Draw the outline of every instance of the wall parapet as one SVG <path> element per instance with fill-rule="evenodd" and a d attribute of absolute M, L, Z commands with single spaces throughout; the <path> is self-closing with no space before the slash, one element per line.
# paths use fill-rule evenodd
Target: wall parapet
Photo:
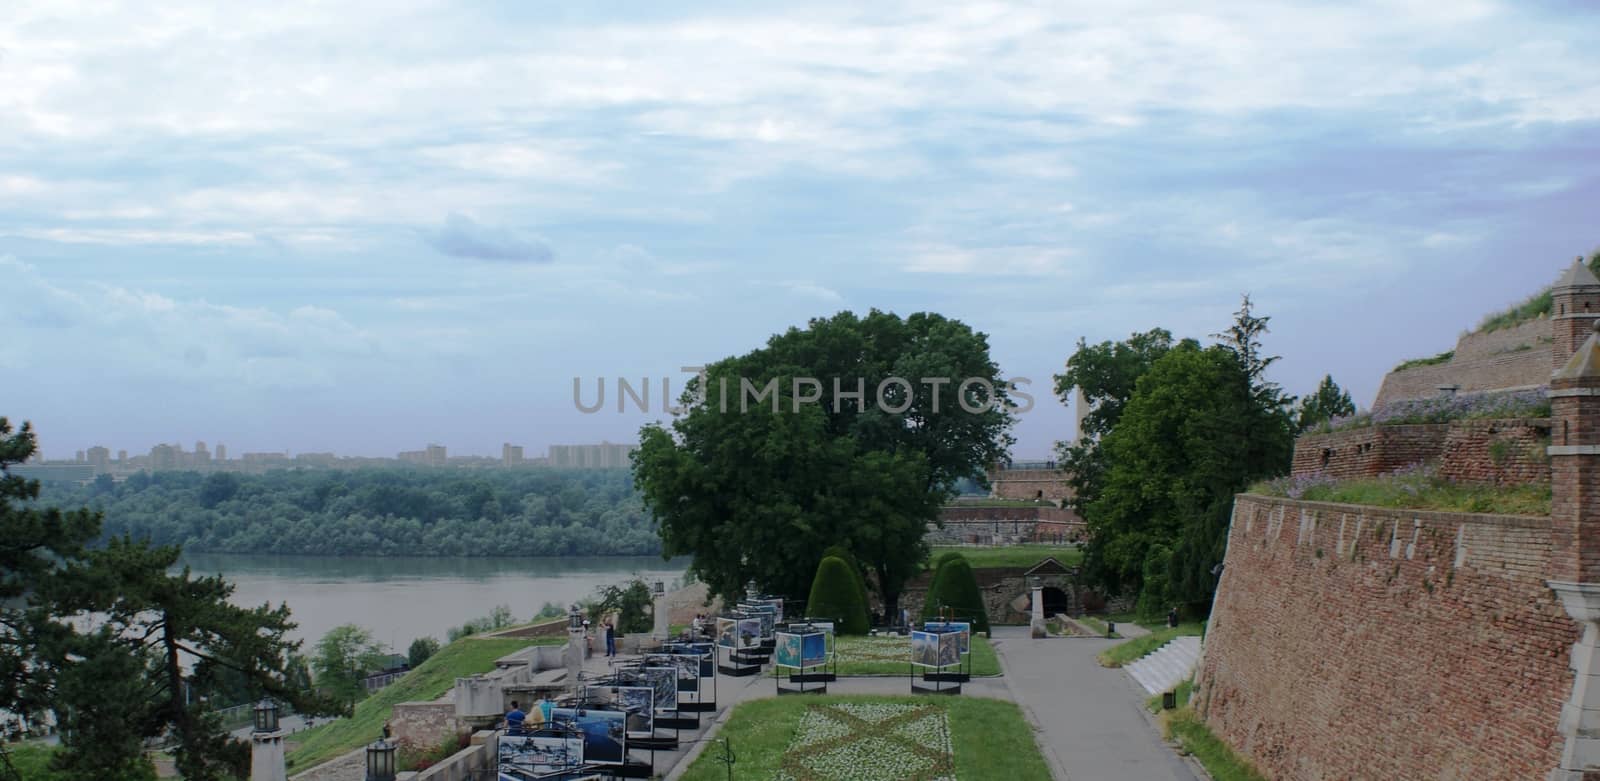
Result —
<path fill-rule="evenodd" d="M 1579 630 L 1544 581 L 1552 547 L 1549 517 L 1438 512 L 1294 500 L 1245 494 L 1236 497 L 1224 563 L 1196 685 L 1195 706 L 1216 734 L 1273 778 L 1542 778 L 1560 760 L 1560 710 L 1574 679 L 1567 661 Z"/>

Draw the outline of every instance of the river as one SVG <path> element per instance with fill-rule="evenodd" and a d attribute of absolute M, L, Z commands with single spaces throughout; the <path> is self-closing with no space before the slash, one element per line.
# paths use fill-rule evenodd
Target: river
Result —
<path fill-rule="evenodd" d="M 306 641 L 305 652 L 332 627 L 351 622 L 369 629 L 376 640 L 402 654 L 416 637 L 432 636 L 444 643 L 448 629 L 489 613 L 497 605 L 508 605 L 519 622 L 527 620 L 547 601 L 565 606 L 594 594 L 600 586 L 623 583 L 636 574 L 648 582 L 663 581 L 669 589 L 682 577 L 688 560 L 663 561 L 660 557 L 460 558 L 375 558 L 202 554 L 185 554 L 181 562 L 199 575 L 220 574 L 237 587 L 230 601 L 243 606 L 288 603 L 298 627 L 290 636 Z"/>

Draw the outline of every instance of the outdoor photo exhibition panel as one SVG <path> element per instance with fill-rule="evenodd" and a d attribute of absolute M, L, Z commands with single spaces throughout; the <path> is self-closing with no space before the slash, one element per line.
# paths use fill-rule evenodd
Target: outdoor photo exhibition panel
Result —
<path fill-rule="evenodd" d="M 827 663 L 825 633 L 813 630 L 806 632 L 776 632 L 775 639 L 773 676 L 777 694 L 810 693 L 826 693 L 828 678 L 818 675 L 807 675 L 808 668 L 819 668 Z"/>
<path fill-rule="evenodd" d="M 959 667 L 961 661 L 959 633 L 955 632 L 940 633 L 917 630 L 911 632 L 910 662 L 911 668 L 911 688 L 912 692 L 951 694 L 960 693 L 961 681 L 946 678 L 942 673 L 947 667 Z M 917 667 L 922 669 L 921 683 L 918 678 Z"/>
<path fill-rule="evenodd" d="M 497 738 L 497 766 L 501 781 L 522 781 L 527 778 L 540 778 L 558 774 L 576 772 L 583 768 L 584 735 L 576 730 L 541 729 L 518 735 L 500 734 Z"/>

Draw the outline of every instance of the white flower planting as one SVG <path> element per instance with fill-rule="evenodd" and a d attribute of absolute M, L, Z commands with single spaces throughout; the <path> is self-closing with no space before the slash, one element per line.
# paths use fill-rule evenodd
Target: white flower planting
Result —
<path fill-rule="evenodd" d="M 942 706 L 881 703 L 848 703 L 808 708 L 784 754 L 783 768 L 775 778 L 781 781 L 953 781 L 952 747 L 946 712 Z"/>

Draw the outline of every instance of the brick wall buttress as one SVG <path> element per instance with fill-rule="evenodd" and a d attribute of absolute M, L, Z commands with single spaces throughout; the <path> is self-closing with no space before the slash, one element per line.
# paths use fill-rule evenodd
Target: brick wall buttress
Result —
<path fill-rule="evenodd" d="M 1408 511 L 1240 495 L 1236 503 L 1225 562 L 1197 680 L 1195 707 L 1217 734 L 1274 779 L 1541 779 L 1559 760 L 1562 744 L 1557 722 L 1574 680 L 1567 662 L 1579 630 L 1544 582 L 1551 535 L 1549 518 Z"/>

